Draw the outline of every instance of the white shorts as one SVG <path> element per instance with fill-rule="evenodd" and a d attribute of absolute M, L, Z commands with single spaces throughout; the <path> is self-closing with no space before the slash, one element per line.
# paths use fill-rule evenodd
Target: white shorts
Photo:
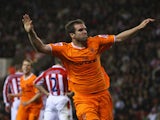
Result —
<path fill-rule="evenodd" d="M 72 114 L 71 110 L 72 111 L 71 107 L 69 107 L 70 99 L 66 96 L 54 96 L 51 94 L 50 94 L 47 99 L 45 109 L 44 116 L 44 120 L 72 120 L 72 117 L 71 112 Z"/>

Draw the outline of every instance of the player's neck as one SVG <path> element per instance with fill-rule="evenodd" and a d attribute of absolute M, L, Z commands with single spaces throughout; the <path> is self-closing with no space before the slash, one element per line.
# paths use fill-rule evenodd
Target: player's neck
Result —
<path fill-rule="evenodd" d="M 73 47 L 80 48 L 86 48 L 86 43 L 82 42 L 72 41 L 71 43 Z"/>
<path fill-rule="evenodd" d="M 33 73 L 29 72 L 24 74 L 24 78 L 26 79 Z"/>

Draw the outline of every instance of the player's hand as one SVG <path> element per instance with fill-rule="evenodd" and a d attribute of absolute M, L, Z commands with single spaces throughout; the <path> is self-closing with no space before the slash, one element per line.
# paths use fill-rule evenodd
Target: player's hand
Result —
<path fill-rule="evenodd" d="M 10 101 L 14 98 L 13 94 L 8 94 L 7 96 Z"/>
<path fill-rule="evenodd" d="M 155 19 L 154 19 L 149 18 L 144 20 L 138 25 L 138 29 L 141 29 L 145 27 L 148 23 L 155 21 Z"/>
<path fill-rule="evenodd" d="M 5 106 L 5 111 L 8 113 L 10 113 L 10 108 L 11 110 L 10 106 Z"/>
<path fill-rule="evenodd" d="M 22 102 L 23 107 L 24 106 L 26 106 L 30 103 L 26 102 Z"/>
<path fill-rule="evenodd" d="M 74 96 L 74 92 L 70 91 L 72 92 L 67 92 L 66 95 L 70 98 Z"/>
<path fill-rule="evenodd" d="M 32 21 L 29 16 L 30 15 L 25 14 L 23 17 L 22 22 L 23 22 L 24 28 L 26 32 L 30 32 L 32 30 L 33 26 Z"/>

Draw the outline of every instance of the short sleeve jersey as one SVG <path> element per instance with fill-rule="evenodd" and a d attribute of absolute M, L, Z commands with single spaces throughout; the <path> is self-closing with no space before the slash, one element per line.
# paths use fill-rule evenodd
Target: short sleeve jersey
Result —
<path fill-rule="evenodd" d="M 96 35 L 98 36 L 90 37 L 87 40 L 87 47 L 83 48 L 80 48 L 73 45 L 73 43 L 62 43 L 49 44 L 52 50 L 52 54 L 55 56 L 59 57 L 62 61 L 68 73 L 69 80 L 69 88 L 75 92 L 80 93 L 94 93 L 105 90 L 109 86 L 107 86 L 103 71 L 102 70 L 100 62 L 100 55 L 104 48 L 107 49 L 111 47 L 113 45 L 115 37 L 114 35 Z"/>
<path fill-rule="evenodd" d="M 4 84 L 3 89 L 3 99 L 5 104 L 9 104 L 10 101 L 7 96 L 8 96 L 9 93 L 16 94 L 20 92 L 20 77 L 24 74 L 20 72 L 16 72 L 15 74 L 12 74 L 7 77 Z M 18 98 L 19 97 L 14 97 L 14 100 L 17 100 Z"/>
<path fill-rule="evenodd" d="M 36 78 L 37 77 L 33 74 L 32 74 L 27 78 L 25 79 L 23 75 L 20 80 L 20 85 L 22 90 L 21 101 L 25 102 L 29 100 L 34 96 L 35 96 L 38 91 L 39 90 L 35 88 L 33 82 Z M 36 105 L 38 108 L 38 106 L 41 107 L 42 105 L 42 99 L 40 98 L 38 99 L 36 100 L 38 101 L 33 102 L 29 105 L 34 106 Z"/>
<path fill-rule="evenodd" d="M 49 92 L 53 95 L 57 95 L 55 96 L 61 95 L 65 95 L 66 93 L 67 91 L 68 93 L 68 84 L 67 73 L 65 69 L 66 68 L 64 68 L 60 65 L 53 65 L 52 67 L 43 72 L 35 79 L 34 84 L 39 85 L 45 85 L 45 86 Z"/>

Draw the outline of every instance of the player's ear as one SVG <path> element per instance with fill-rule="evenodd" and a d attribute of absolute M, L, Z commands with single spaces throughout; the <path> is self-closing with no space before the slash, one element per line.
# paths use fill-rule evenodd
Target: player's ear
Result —
<path fill-rule="evenodd" d="M 73 38 L 75 34 L 73 33 L 69 33 L 70 37 Z"/>

